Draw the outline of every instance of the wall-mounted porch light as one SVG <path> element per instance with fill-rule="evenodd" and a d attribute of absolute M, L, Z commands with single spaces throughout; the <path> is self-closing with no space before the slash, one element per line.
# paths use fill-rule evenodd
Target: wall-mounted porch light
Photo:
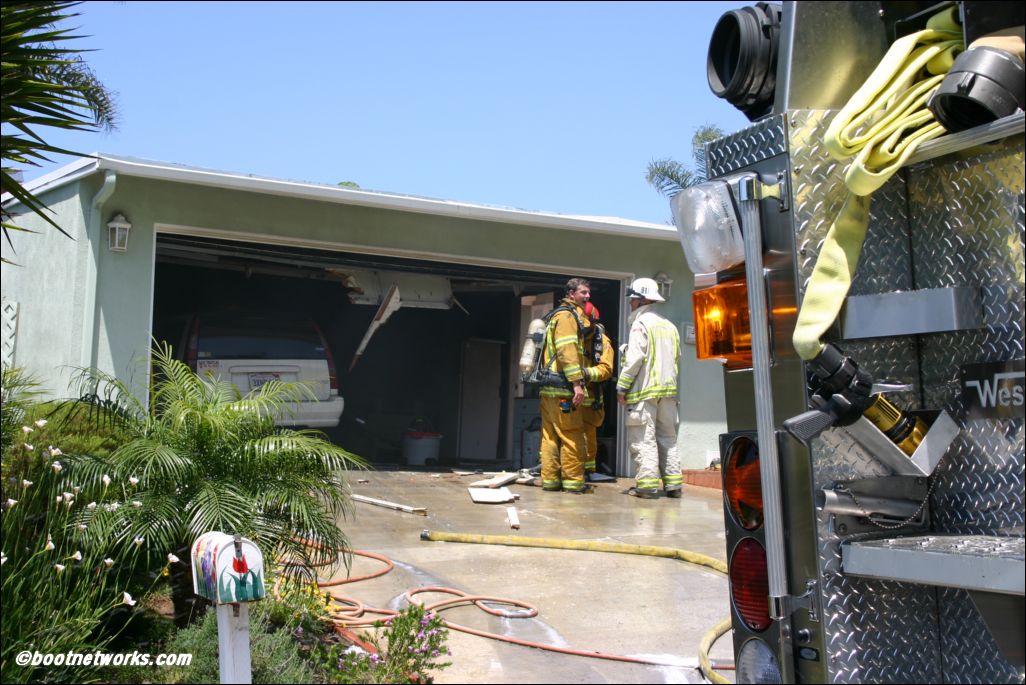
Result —
<path fill-rule="evenodd" d="M 122 214 L 119 213 L 107 224 L 109 232 L 109 250 L 112 252 L 126 252 L 131 224 Z"/>
<path fill-rule="evenodd" d="M 658 285 L 660 294 L 668 301 L 670 298 L 670 293 L 673 280 L 664 272 L 660 271 L 654 276 L 653 280 L 655 280 Z"/>

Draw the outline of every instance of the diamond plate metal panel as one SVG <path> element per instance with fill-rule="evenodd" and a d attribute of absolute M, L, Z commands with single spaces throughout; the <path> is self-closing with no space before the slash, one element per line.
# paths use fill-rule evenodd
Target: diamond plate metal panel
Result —
<path fill-rule="evenodd" d="M 877 380 L 912 384 L 911 392 L 890 395 L 896 404 L 910 408 L 946 409 L 962 429 L 933 476 L 932 528 L 938 532 L 972 535 L 1024 535 L 1024 420 L 967 421 L 961 402 L 960 371 L 961 364 L 1024 358 L 1023 145 L 1020 136 L 982 154 L 944 159 L 899 173 L 874 194 L 867 237 L 850 293 L 860 295 L 952 286 L 980 287 L 986 325 L 980 330 L 842 342 L 842 346 Z M 829 682 L 1023 682 L 1023 676 L 1005 663 L 967 593 L 958 590 L 846 576 L 841 567 L 840 543 L 845 540 L 893 537 L 894 532 L 856 536 L 835 533 L 828 514 L 818 513 L 817 526 L 822 626 Z M 846 165 L 830 158 L 821 142 L 832 111 L 793 111 L 760 123 L 708 147 L 711 175 L 725 175 L 777 154 L 781 139 L 789 156 L 797 283 L 801 299 L 827 232 L 847 197 L 842 178 Z M 811 453 L 814 489 L 833 487 L 837 482 L 889 475 L 889 471 L 842 430 L 831 430 L 813 442 Z"/>
<path fill-rule="evenodd" d="M 923 586 L 845 576 L 841 567 L 841 542 L 852 538 L 834 533 L 829 514 L 821 514 L 817 520 L 824 638 L 829 659 L 827 671 L 828 682 L 940 682 L 941 662 L 936 620 L 936 590 Z M 827 232 L 848 197 L 843 180 L 846 164 L 831 159 L 821 142 L 833 111 L 794 111 L 787 114 L 789 149 L 791 161 L 795 241 L 798 252 L 798 284 L 803 296 Z M 875 194 L 871 205 L 870 225 L 850 293 L 862 295 L 912 289 L 912 263 L 904 180 L 896 176 Z M 814 488 L 832 488 L 837 482 L 890 475 L 889 471 L 842 430 L 831 430 L 814 441 L 812 448 Z M 877 379 L 918 385 L 920 378 L 915 340 L 900 338 L 884 338 L 865 341 L 844 341 L 841 346 Z M 919 396 L 916 391 L 892 395 L 893 400 L 911 408 L 918 408 Z"/>
<path fill-rule="evenodd" d="M 706 148 L 707 169 L 710 178 L 716 177 L 731 173 L 787 151 L 783 114 L 769 117 L 738 132 L 709 143 Z"/>
<path fill-rule="evenodd" d="M 959 369 L 963 364 L 1024 358 L 1024 305 L 1023 139 L 1017 136 L 980 155 L 944 160 L 908 171 L 909 211 L 916 230 L 912 235 L 917 287 L 924 288 L 966 285 L 981 288 L 985 326 L 978 330 L 921 336 L 924 401 L 929 406 L 946 409 L 963 430 L 946 455 L 947 468 L 939 474 L 931 502 L 936 530 L 950 533 L 1024 536 L 1024 423 L 1022 419 L 990 420 L 968 419 L 961 398 Z M 946 679 L 959 682 L 1022 682 L 1024 678 L 1003 660 L 966 592 L 945 589 L 940 596 L 942 640 Z"/>
<path fill-rule="evenodd" d="M 1023 675 L 1005 661 L 991 635 L 987 626 L 971 599 L 967 591 L 948 588 L 939 592 L 940 620 L 942 626 L 950 626 L 956 629 L 946 631 L 944 635 L 945 682 L 970 683 L 1024 683 Z"/>

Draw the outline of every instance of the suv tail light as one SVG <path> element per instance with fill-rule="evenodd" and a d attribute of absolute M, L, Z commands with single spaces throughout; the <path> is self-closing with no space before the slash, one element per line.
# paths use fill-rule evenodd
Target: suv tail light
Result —
<path fill-rule="evenodd" d="M 314 322 L 314 327 L 319 337 L 324 348 L 328 367 L 329 379 L 329 387 L 333 394 L 337 395 L 339 389 L 337 377 L 336 367 L 332 352 L 319 326 Z"/>
<path fill-rule="evenodd" d="M 198 317 L 194 317 L 192 321 L 191 328 L 187 339 L 185 355 L 185 363 L 195 372 L 197 371 L 199 327 L 200 323 Z"/>

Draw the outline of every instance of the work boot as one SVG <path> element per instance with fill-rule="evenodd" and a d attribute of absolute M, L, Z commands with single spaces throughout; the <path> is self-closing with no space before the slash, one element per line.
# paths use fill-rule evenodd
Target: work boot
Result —
<path fill-rule="evenodd" d="M 666 497 L 679 499 L 682 498 L 682 489 L 668 489 L 665 491 Z"/>
<path fill-rule="evenodd" d="M 659 499 L 659 491 L 655 489 L 631 487 L 623 493 L 644 499 Z"/>

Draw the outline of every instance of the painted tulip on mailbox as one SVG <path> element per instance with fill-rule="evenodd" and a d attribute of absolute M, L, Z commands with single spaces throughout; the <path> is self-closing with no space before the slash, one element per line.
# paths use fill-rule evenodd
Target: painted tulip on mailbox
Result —
<path fill-rule="evenodd" d="M 264 565 L 262 554 L 255 544 L 248 539 L 219 532 L 208 532 L 198 538 L 192 547 L 192 557 L 194 588 L 196 594 L 216 604 L 223 604 L 255 601 L 263 598 L 266 593 L 264 581 Z"/>

